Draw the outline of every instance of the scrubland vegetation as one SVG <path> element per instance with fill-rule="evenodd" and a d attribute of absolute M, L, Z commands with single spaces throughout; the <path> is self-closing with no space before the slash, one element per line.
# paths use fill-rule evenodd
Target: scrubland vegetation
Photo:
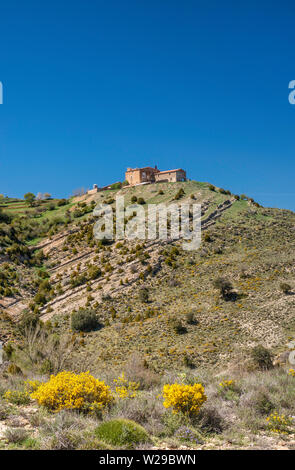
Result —
<path fill-rule="evenodd" d="M 241 370 L 238 364 L 231 364 L 227 370 L 220 373 L 206 367 L 193 371 L 183 368 L 181 372 L 169 371 L 157 374 L 146 366 L 139 356 L 133 356 L 126 365 L 124 372 L 120 374 L 113 371 L 95 378 L 88 372 L 57 372 L 52 375 L 37 373 L 36 365 L 25 372 L 8 366 L 2 375 L 0 383 L 0 400 L 1 446 L 5 448 L 63 449 L 162 448 L 218 449 L 223 448 L 295 448 L 294 433 L 295 371 L 280 367 L 263 368 L 254 360 L 252 370 Z M 76 370 L 68 356 L 67 369 Z M 20 352 L 13 351 L 12 356 L 15 360 Z"/>
<path fill-rule="evenodd" d="M 295 214 L 290 211 L 264 208 L 245 195 L 232 195 L 230 191 L 205 183 L 189 181 L 185 183 L 164 183 L 137 188 L 127 188 L 121 185 L 97 194 L 94 201 L 86 196 L 65 200 L 43 199 L 39 201 L 27 195 L 26 202 L 4 198 L 0 202 L 0 340 L 4 341 L 4 361 L 0 370 L 0 446 L 11 449 L 200 448 L 295 448 L 294 416 L 295 370 L 288 362 L 289 344 L 295 337 L 294 306 L 295 299 L 294 240 Z M 118 191 L 125 196 L 126 203 L 140 203 L 145 210 L 148 203 L 194 201 L 202 203 L 202 246 L 196 253 L 183 250 L 181 241 L 96 241 L 93 236 L 94 218 L 91 213 L 97 201 L 113 205 Z"/>

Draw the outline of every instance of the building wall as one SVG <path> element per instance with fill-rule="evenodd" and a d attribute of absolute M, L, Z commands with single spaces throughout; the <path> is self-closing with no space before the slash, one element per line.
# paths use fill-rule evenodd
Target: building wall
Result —
<path fill-rule="evenodd" d="M 158 181 L 166 181 L 170 182 L 185 181 L 186 179 L 186 172 L 182 170 L 178 170 L 180 171 L 174 171 L 168 172 L 170 171 L 161 172 L 155 175 L 155 180 Z"/>
<path fill-rule="evenodd" d="M 186 172 L 180 169 L 176 170 L 166 171 L 160 172 L 157 168 L 147 167 L 146 168 L 132 169 L 128 169 L 125 174 L 126 181 L 131 185 L 136 185 L 145 182 L 149 182 L 168 181 L 168 182 L 185 181 L 186 179 Z"/>
<path fill-rule="evenodd" d="M 127 182 L 131 185 L 133 185 L 141 183 L 141 174 L 140 169 L 136 169 L 129 171 L 127 170 L 125 174 L 125 178 Z"/>
<path fill-rule="evenodd" d="M 127 182 L 131 185 L 134 185 L 139 184 L 145 182 L 154 182 L 155 180 L 155 174 L 160 171 L 159 170 L 149 167 L 146 168 L 134 169 L 127 170 L 125 174 L 125 178 Z"/>
<path fill-rule="evenodd" d="M 87 194 L 91 195 L 97 193 L 98 192 L 98 188 L 93 188 L 95 189 L 89 190 L 88 189 Z"/>

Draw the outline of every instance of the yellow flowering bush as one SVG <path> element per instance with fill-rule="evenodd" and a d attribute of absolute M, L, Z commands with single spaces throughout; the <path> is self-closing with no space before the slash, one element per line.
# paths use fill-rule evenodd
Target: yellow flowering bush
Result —
<path fill-rule="evenodd" d="M 121 376 L 116 379 L 114 379 L 114 383 L 116 384 L 116 394 L 117 394 L 119 398 L 135 398 L 137 395 L 137 391 L 139 387 L 140 384 L 136 382 L 128 381 L 125 377 L 124 373 L 122 373 Z"/>
<path fill-rule="evenodd" d="M 5 393 L 4 395 L 4 399 L 9 402 L 18 405 L 25 405 L 29 403 L 30 401 L 30 394 L 25 391 L 12 390 L 8 389 Z"/>
<path fill-rule="evenodd" d="M 78 374 L 68 371 L 64 371 L 55 375 L 51 375 L 49 381 L 40 385 L 37 390 L 32 393 L 31 397 L 37 400 L 39 404 L 44 406 L 53 411 L 57 412 L 63 409 L 74 409 L 86 411 L 100 410 L 111 403 L 113 399 L 110 389 L 104 382 L 96 379 L 87 372 Z"/>
<path fill-rule="evenodd" d="M 27 380 L 24 382 L 27 392 L 31 393 L 37 390 L 41 384 L 41 382 L 37 380 Z"/>
<path fill-rule="evenodd" d="M 233 380 L 225 380 L 219 383 L 219 387 L 223 390 L 231 390 L 235 389 L 235 381 Z"/>
<path fill-rule="evenodd" d="M 172 407 L 173 413 L 177 413 L 181 412 L 187 415 L 193 415 L 198 413 L 203 403 L 207 400 L 207 396 L 205 394 L 204 387 L 200 384 L 196 383 L 192 385 L 188 385 L 175 383 L 170 385 L 168 384 L 164 385 L 163 390 L 163 396 L 164 400 L 163 404 L 166 409 Z"/>
<path fill-rule="evenodd" d="M 289 369 L 288 375 L 289 375 L 293 377 L 295 377 L 295 370 L 293 369 Z"/>
<path fill-rule="evenodd" d="M 289 427 L 293 424 L 291 419 L 290 418 L 285 416 L 284 414 L 280 415 L 276 412 L 274 412 L 266 419 L 268 423 L 268 429 L 273 432 L 276 433 L 283 434 L 287 434 L 291 431 Z"/>

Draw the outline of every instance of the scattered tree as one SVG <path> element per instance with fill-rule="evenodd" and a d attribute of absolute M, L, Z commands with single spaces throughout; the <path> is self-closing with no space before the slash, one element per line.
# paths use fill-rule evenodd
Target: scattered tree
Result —
<path fill-rule="evenodd" d="M 29 192 L 24 195 L 24 197 L 25 201 L 31 206 L 32 206 L 36 198 L 36 197 L 33 193 Z"/>

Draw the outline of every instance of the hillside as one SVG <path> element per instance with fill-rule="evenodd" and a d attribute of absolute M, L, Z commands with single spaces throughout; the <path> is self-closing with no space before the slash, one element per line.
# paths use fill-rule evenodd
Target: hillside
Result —
<path fill-rule="evenodd" d="M 97 342 L 103 353 L 103 362 L 108 367 L 108 349 L 112 361 L 119 363 L 125 356 L 125 348 L 142 352 L 155 364 L 160 361 L 164 368 L 176 363 L 180 364 L 185 354 L 198 364 L 203 361 L 218 362 L 231 357 L 259 342 L 280 351 L 294 334 L 295 326 L 293 316 L 294 296 L 282 293 L 280 283 L 293 281 L 293 234 L 295 226 L 295 215 L 290 211 L 257 207 L 251 202 L 209 190 L 207 184 L 194 182 L 182 183 L 165 183 L 103 192 L 89 198 L 85 196 L 80 200 L 50 211 L 28 223 L 44 227 L 43 219 L 58 221 L 67 213 L 73 213 L 77 204 L 90 206 L 90 200 L 111 202 L 117 194 L 124 195 L 126 204 L 130 204 L 132 196 L 142 197 L 146 203 L 170 203 L 181 187 L 186 192 L 179 202 L 188 201 L 202 203 L 202 223 L 203 239 L 201 248 L 196 252 L 187 252 L 181 249 L 181 242 L 167 243 L 159 240 L 134 243 L 125 241 L 101 247 L 92 237 L 93 216 L 84 215 L 68 223 L 59 230 L 57 225 L 50 229 L 50 238 L 39 237 L 28 241 L 24 246 L 29 246 L 31 256 L 38 254 L 41 248 L 46 258 L 41 265 L 30 268 L 13 267 L 30 277 L 44 272 L 49 275 L 50 290 L 33 306 L 43 321 L 51 321 L 58 329 L 67 328 L 69 316 L 73 310 L 86 305 L 95 309 L 106 326 L 98 332 L 90 334 L 86 347 L 88 358 L 92 348 L 98 355 Z M 32 280 L 17 285 L 21 295 L 2 297 L 0 303 L 12 320 L 17 319 L 25 306 L 33 302 L 38 291 Z M 212 282 L 219 276 L 227 277 L 238 294 L 235 302 L 222 300 Z M 193 311 L 198 324 L 189 327 L 186 335 L 174 335 L 168 321 L 175 315 L 185 323 L 185 315 Z M 149 289 L 149 303 L 142 303 L 138 298 L 142 285 Z M 96 279 L 91 279 L 91 266 L 97 266 L 103 273 Z M 11 214 L 23 203 L 9 203 L 7 213 Z M 26 216 L 35 209 L 26 209 Z"/>
<path fill-rule="evenodd" d="M 65 201 L 51 200 L 31 208 L 20 200 L 1 200 L 0 245 L 0 339 L 14 346 L 14 362 L 24 371 L 37 374 L 56 372 L 58 360 L 50 355 L 53 340 L 67 345 L 63 358 L 65 366 L 76 371 L 88 370 L 95 375 L 115 377 L 124 369 L 136 368 L 139 360 L 150 375 L 149 382 L 157 381 L 154 377 L 181 371 L 197 374 L 206 369 L 217 374 L 239 373 L 243 370 L 250 374 L 254 371 L 250 358 L 251 349 L 261 344 L 278 357 L 288 350 L 287 343 L 295 338 L 295 318 L 294 247 L 295 213 L 285 210 L 264 208 L 245 196 L 239 197 L 205 183 L 190 181 L 179 183 L 162 183 L 104 191 Z M 93 208 L 98 201 L 114 206 L 116 195 L 124 195 L 126 205 L 136 198 L 143 198 L 143 207 L 150 203 L 193 202 L 202 204 L 202 245 L 198 251 L 183 251 L 181 241 L 128 241 L 100 242 L 93 238 Z M 17 351 L 19 345 L 25 352 L 32 341 L 28 327 L 39 322 L 46 331 L 44 352 L 36 359 Z M 93 310 L 100 326 L 89 332 L 74 333 L 71 324 L 71 315 L 81 309 Z M 227 293 L 216 281 L 221 278 L 227 283 Z M 67 338 L 71 337 L 71 347 Z"/>

